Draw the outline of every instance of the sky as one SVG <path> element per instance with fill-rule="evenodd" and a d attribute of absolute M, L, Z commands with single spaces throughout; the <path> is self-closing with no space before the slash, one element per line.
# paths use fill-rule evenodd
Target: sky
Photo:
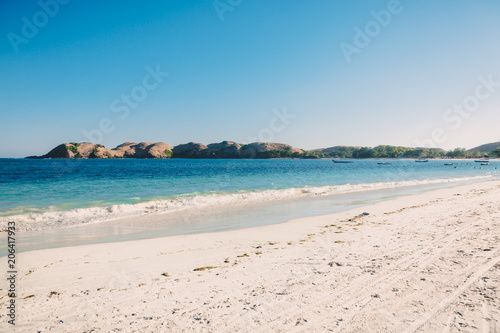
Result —
<path fill-rule="evenodd" d="M 0 0 L 0 157 L 19 157 L 44 154 L 60 143 L 91 141 L 112 148 L 126 141 L 165 142 L 173 146 L 192 141 L 206 144 L 228 140 L 244 143 L 263 141 L 287 143 L 299 148 L 310 149 L 342 145 L 373 146 L 381 144 L 451 148 L 475 146 L 499 140 L 500 104 L 500 2 L 493 0 L 476 1 L 460 0 L 343 1 L 339 0 L 218 0 L 120 1 L 44 0 L 38 1 Z"/>

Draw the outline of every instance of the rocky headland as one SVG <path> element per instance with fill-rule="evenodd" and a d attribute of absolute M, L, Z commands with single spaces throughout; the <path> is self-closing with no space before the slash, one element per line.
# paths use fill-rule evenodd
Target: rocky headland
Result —
<path fill-rule="evenodd" d="M 153 143 L 149 142 L 126 142 L 112 149 L 107 149 L 103 145 L 85 142 L 81 143 L 72 142 L 60 144 L 46 154 L 41 156 L 31 156 L 27 158 L 63 159 L 100 159 L 123 158 L 150 158 L 154 159 L 177 158 L 231 158 L 235 159 L 248 158 L 304 157 L 305 151 L 286 144 L 276 143 L 265 143 L 257 142 L 244 145 L 230 141 L 224 141 L 219 143 L 205 144 L 192 142 L 178 145 L 174 147 L 162 142 Z"/>
<path fill-rule="evenodd" d="M 309 150 L 298 149 L 287 144 L 266 142 L 257 142 L 246 144 L 242 144 L 231 141 L 224 141 L 219 143 L 213 143 L 206 145 L 202 143 L 191 142 L 174 146 L 161 142 L 152 143 L 148 142 L 126 142 L 112 149 L 108 149 L 102 145 L 86 142 L 79 143 L 73 142 L 60 144 L 43 156 L 30 156 L 26 158 L 49 159 L 100 159 L 123 158 L 156 159 L 176 158 L 221 159 L 244 159 L 293 158 L 302 158 L 306 159 L 317 158 L 438 158 L 477 158 L 488 157 L 493 158 L 500 155 L 500 142 L 483 145 L 466 151 L 463 147 L 448 151 L 440 148 L 411 147 L 380 145 L 375 147 L 347 146 L 338 146 Z"/>

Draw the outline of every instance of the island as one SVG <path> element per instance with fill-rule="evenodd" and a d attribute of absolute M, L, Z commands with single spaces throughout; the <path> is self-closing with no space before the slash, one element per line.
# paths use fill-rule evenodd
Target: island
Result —
<path fill-rule="evenodd" d="M 500 142 L 486 144 L 471 149 L 459 148 L 447 151 L 440 148 L 429 148 L 419 147 L 413 148 L 400 146 L 380 145 L 375 147 L 345 146 L 336 146 L 310 150 L 300 149 L 284 143 L 257 142 L 242 144 L 231 141 L 223 141 L 219 143 L 206 144 L 193 142 L 172 146 L 163 142 L 125 142 L 112 149 L 107 149 L 104 145 L 87 142 L 78 143 L 74 142 L 60 144 L 44 155 L 26 157 L 32 159 L 104 159 L 127 158 L 150 159 L 185 158 L 220 159 L 257 159 L 280 158 L 301 158 L 306 159 L 329 158 L 467 158 L 496 157 L 500 155 Z"/>

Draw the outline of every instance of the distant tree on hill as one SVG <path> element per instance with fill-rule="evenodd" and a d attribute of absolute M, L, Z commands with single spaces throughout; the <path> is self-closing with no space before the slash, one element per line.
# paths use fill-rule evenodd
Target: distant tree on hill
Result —
<path fill-rule="evenodd" d="M 462 158 L 467 156 L 467 154 L 465 148 L 454 148 L 456 149 L 447 152 L 446 155 L 447 156 L 453 158 Z"/>
<path fill-rule="evenodd" d="M 373 149 L 368 147 L 364 147 L 360 149 L 354 152 L 353 151 L 352 157 L 357 158 L 370 158 L 377 157 L 377 152 Z"/>

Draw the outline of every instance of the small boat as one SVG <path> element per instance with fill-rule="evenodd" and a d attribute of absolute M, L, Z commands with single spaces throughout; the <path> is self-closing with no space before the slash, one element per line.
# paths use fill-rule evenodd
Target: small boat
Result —
<path fill-rule="evenodd" d="M 333 159 L 332 161 L 335 163 L 353 163 L 353 161 L 345 160 L 337 160 Z"/>
<path fill-rule="evenodd" d="M 426 159 L 417 159 L 419 160 L 415 160 L 415 162 L 428 162 L 428 160 Z"/>
<path fill-rule="evenodd" d="M 481 163 L 481 165 L 489 165 L 489 163 Z"/>
<path fill-rule="evenodd" d="M 386 162 L 380 162 L 376 164 L 383 165 L 390 165 L 390 163 Z"/>
<path fill-rule="evenodd" d="M 448 166 L 452 166 L 455 164 L 453 163 L 446 163 L 444 165 Z"/>
<path fill-rule="evenodd" d="M 475 162 L 480 163 L 489 163 L 489 160 L 475 160 Z"/>

